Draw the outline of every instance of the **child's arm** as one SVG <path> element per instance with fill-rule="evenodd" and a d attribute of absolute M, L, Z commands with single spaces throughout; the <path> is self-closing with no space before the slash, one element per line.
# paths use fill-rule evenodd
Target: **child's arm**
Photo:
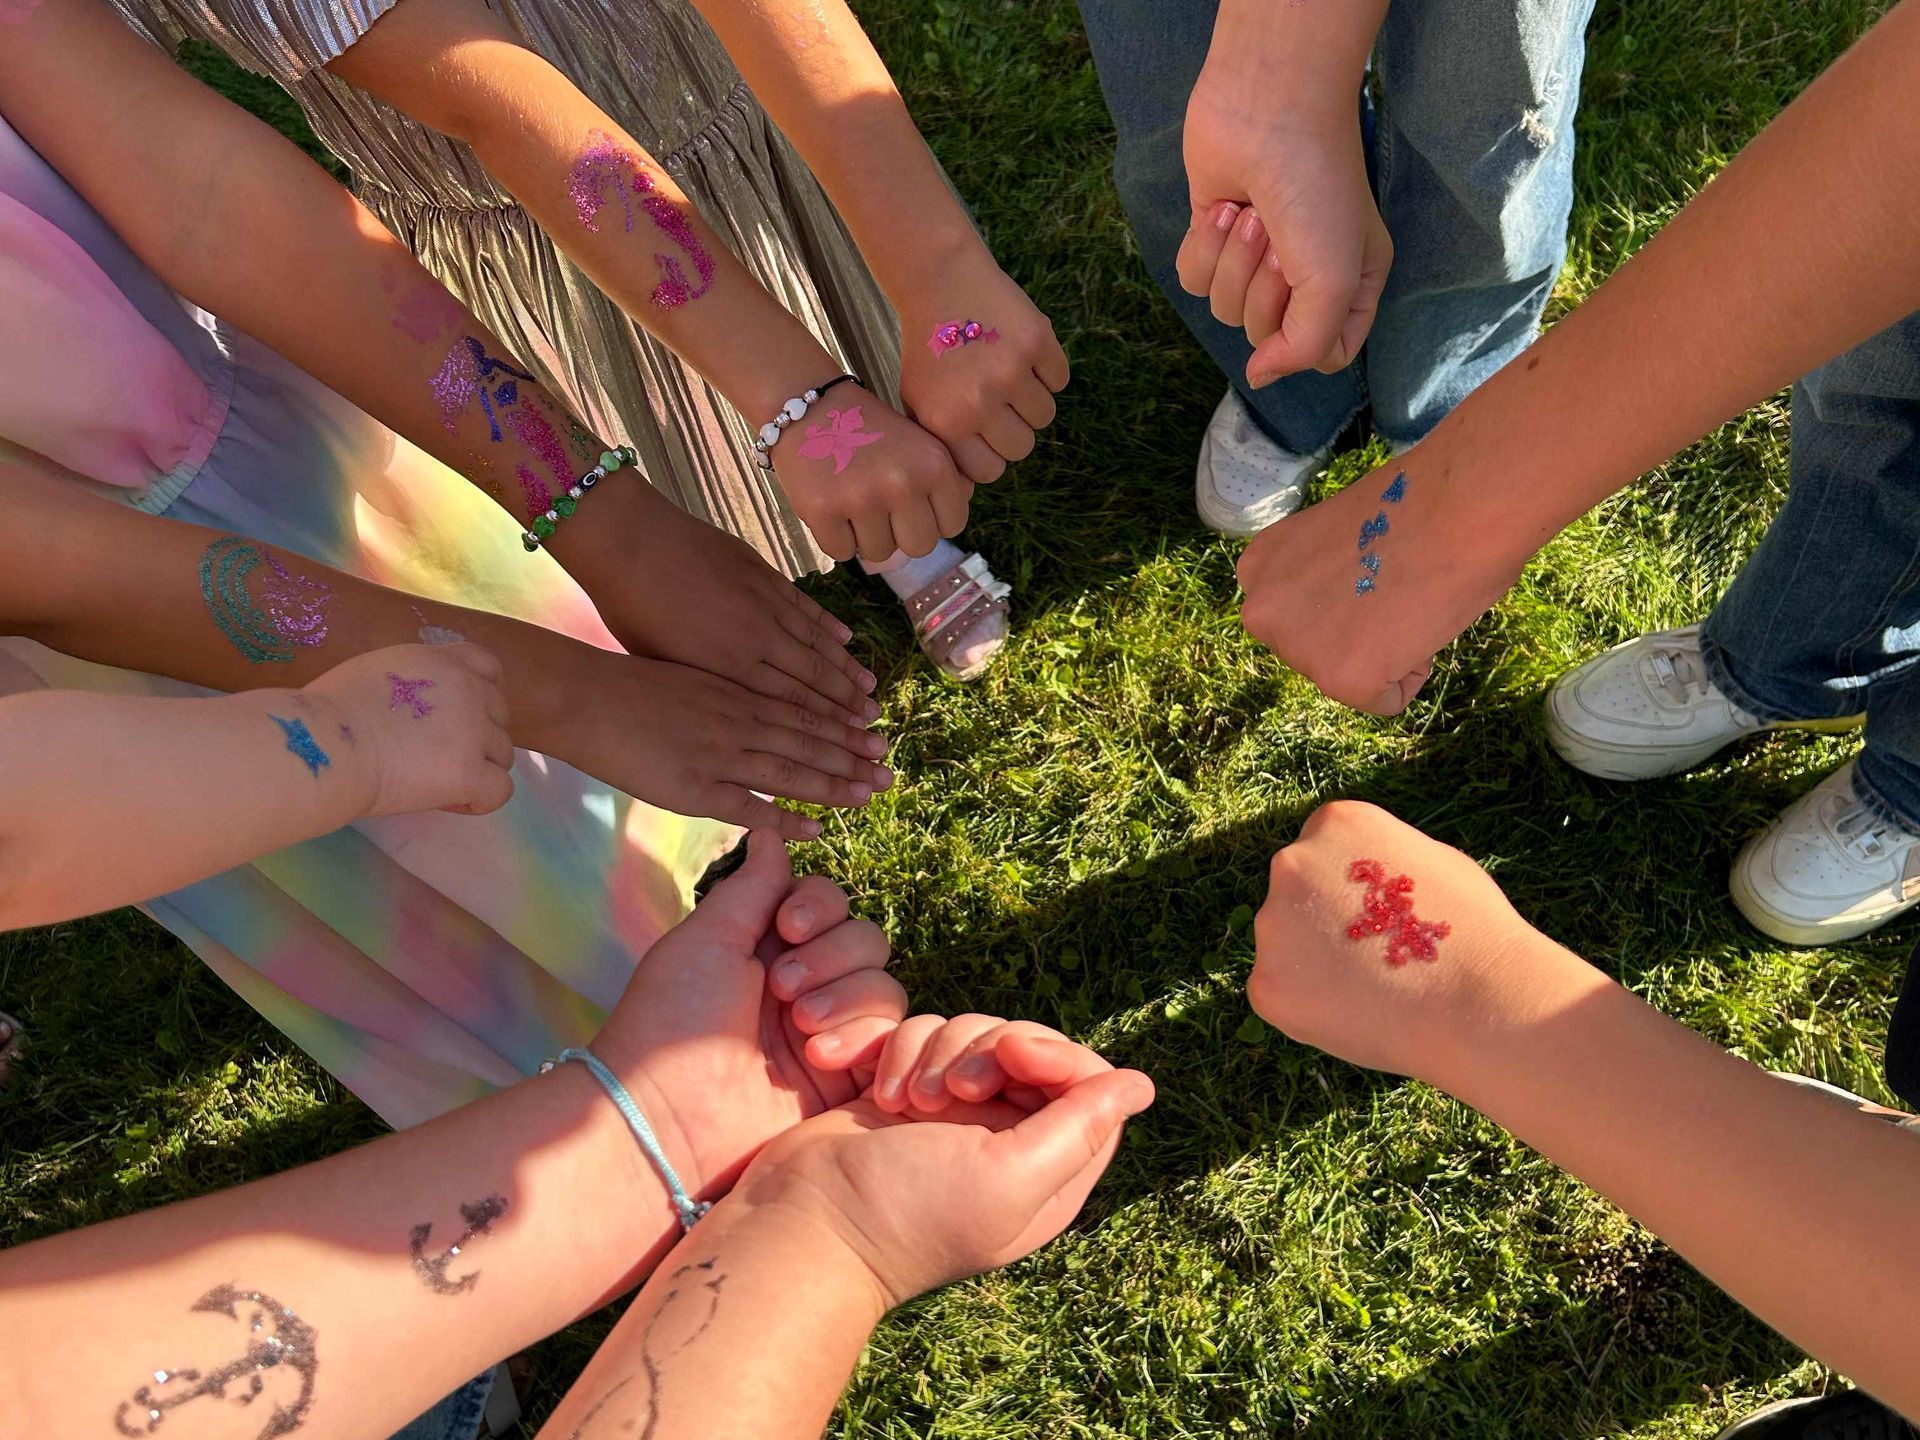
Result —
<path fill-rule="evenodd" d="M 515 743 L 566 761 L 615 787 L 679 813 L 769 826 L 798 839 L 818 834 L 818 823 L 773 807 L 753 790 L 824 804 L 862 804 L 892 777 L 874 762 L 884 742 L 795 705 L 757 696 L 702 670 L 598 649 L 521 622 L 414 598 L 319 566 L 288 552 L 142 513 L 88 494 L 23 463 L 0 461 L 11 520 L 32 537 L 0 571 L 0 630 L 26 634 L 70 655 L 231 691 L 305 684 L 350 656 L 448 631 L 486 647 L 502 661 Z"/>
<path fill-rule="evenodd" d="M 168 285 L 271 347 L 483 488 L 523 531 L 555 507 L 608 450 L 361 205 L 281 136 L 188 75 L 96 0 L 73 0 L 38 11 L 0 46 L 0 87 L 8 117 Z M 631 651 L 712 670 L 767 696 L 810 699 L 820 710 L 864 723 L 878 712 L 865 693 L 873 681 L 843 648 L 849 632 L 738 541 L 683 513 L 635 472 L 620 470 L 580 498 L 578 514 L 560 519 L 546 546 L 592 596 L 613 634 Z M 71 124 L 74 94 L 94 92 L 87 126 Z"/>
<path fill-rule="evenodd" d="M 1790 106 L 1641 251 L 1541 340 L 1481 387 L 1404 459 L 1259 536 L 1241 560 L 1248 629 L 1333 698 L 1362 708 L 1397 712 L 1411 699 L 1430 659 L 1503 594 L 1532 554 L 1589 507 L 1738 411 L 1920 307 L 1920 248 L 1911 243 L 1920 179 L 1920 130 L 1910 122 L 1920 79 L 1920 4 L 1905 0 Z M 1381 490 L 1403 468 L 1411 483 L 1394 514 L 1376 589 L 1356 595 L 1356 534 L 1378 512 Z"/>
<path fill-rule="evenodd" d="M 1418 1076 L 1472 1105 L 1612 1199 L 1768 1323 L 1910 1416 L 1920 1414 L 1920 1253 L 1894 1238 L 1911 1232 L 1912 1198 L 1920 1184 L 1920 1137 L 1777 1080 L 1664 1017 L 1525 923 L 1475 863 L 1371 806 L 1343 803 L 1323 807 L 1273 863 L 1271 892 L 1257 922 L 1258 961 L 1248 992 L 1258 1013 L 1293 1036 L 1362 1064 Z"/>
<path fill-rule="evenodd" d="M 996 1101 L 912 1116 L 886 1115 L 864 1098 L 785 1133 L 757 1157 L 730 1196 L 670 1254 L 540 1433 L 542 1440 L 606 1440 L 632 1433 L 668 1440 L 724 1435 L 806 1440 L 819 1436 L 867 1337 L 886 1310 L 954 1279 L 1011 1263 L 1052 1240 L 1072 1220 L 1116 1150 L 1124 1121 L 1150 1105 L 1154 1090 L 1145 1075 L 1114 1071 L 1098 1057 L 1036 1027 L 988 1049 L 1012 1083 L 1032 1088 L 1035 1098 L 1023 1106 Z M 959 1022 L 915 1016 L 912 1049 L 933 1048 Z"/>
<path fill-rule="evenodd" d="M 547 62 L 520 43 L 505 21 L 477 0 L 402 0 L 327 69 L 423 122 L 466 143 L 553 239 L 617 304 L 709 379 L 756 429 L 772 420 L 788 400 L 832 380 L 843 368 L 833 356 L 743 268 L 654 158 Z M 918 556 L 964 524 L 971 487 L 942 444 L 859 385 L 839 386 L 774 447 L 775 474 L 824 550 L 836 558 L 884 559 L 896 546 Z"/>
<path fill-rule="evenodd" d="M 0 929 L 44 924 L 150 898 L 364 817 L 444 808 L 478 815 L 496 809 L 512 795 L 512 751 L 498 661 L 473 645 L 382 649 L 347 661 L 301 689 L 265 689 L 213 699 L 176 699 L 48 690 L 0 698 Z"/>
<path fill-rule="evenodd" d="M 680 1232 L 664 1187 L 610 1098 L 583 1064 L 572 1063 L 403 1134 L 240 1189 L 69 1233 L 0 1255 L 0 1373 L 11 1428 L 30 1435 L 164 1435 L 354 1440 L 390 1434 L 460 1384 L 647 1275 Z M 823 1104 L 850 1097 L 857 1082 L 843 1069 L 800 1062 L 786 1041 L 791 1025 L 763 994 L 766 969 L 752 951 L 764 931 L 803 941 L 808 956 L 842 960 L 841 980 L 805 989 L 836 1004 L 820 1038 L 840 1041 L 847 1064 L 904 1014 L 905 996 L 878 969 L 886 957 L 845 916 L 845 897 L 821 879 L 794 881 L 777 846 L 752 856 L 753 877 L 730 879 L 650 952 L 593 1048 L 636 1099 L 690 1192 L 715 1197 L 766 1142 Z"/>

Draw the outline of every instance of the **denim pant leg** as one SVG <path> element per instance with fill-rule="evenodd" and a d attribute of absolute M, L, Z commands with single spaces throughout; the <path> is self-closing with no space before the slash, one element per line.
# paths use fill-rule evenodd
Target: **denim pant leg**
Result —
<path fill-rule="evenodd" d="M 1382 215 L 1396 245 L 1395 261 L 1364 358 L 1376 432 L 1392 443 L 1417 441 L 1475 388 L 1532 342 L 1563 264 L 1573 191 L 1574 122 L 1585 55 L 1585 31 L 1595 0 L 1393 0 L 1378 40 L 1377 182 Z"/>
<path fill-rule="evenodd" d="M 397 1432 L 390 1440 L 475 1440 L 486 1413 L 488 1399 L 493 1387 L 496 1371 L 490 1370 L 461 1387 Z"/>
<path fill-rule="evenodd" d="M 1252 353 L 1244 332 L 1213 319 L 1207 299 L 1190 296 L 1179 285 L 1174 264 L 1190 218 L 1190 202 L 1182 146 L 1186 105 L 1206 57 L 1217 12 L 1217 0 L 1078 0 L 1105 98 L 1117 131 L 1115 180 L 1148 270 L 1186 325 L 1211 355 L 1271 438 L 1296 453 L 1309 454 L 1330 444 L 1365 401 L 1359 376 L 1353 367 L 1333 377 L 1313 372 L 1292 376 L 1256 392 L 1245 383 L 1245 366 Z"/>
<path fill-rule="evenodd" d="M 1900 322 L 1803 379 L 1794 389 L 1791 486 L 1787 500 L 1749 561 L 1708 618 L 1702 636 L 1709 673 L 1720 688 L 1762 719 L 1827 719 L 1867 713 L 1866 744 L 1856 772 L 1856 790 L 1872 807 L 1910 829 L 1920 829 L 1920 564 L 1920 314 Z"/>

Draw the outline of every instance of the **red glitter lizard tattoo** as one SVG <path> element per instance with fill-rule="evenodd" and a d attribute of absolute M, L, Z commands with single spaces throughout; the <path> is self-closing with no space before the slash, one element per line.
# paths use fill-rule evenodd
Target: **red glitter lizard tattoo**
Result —
<path fill-rule="evenodd" d="M 1404 965 L 1411 957 L 1431 962 L 1437 959 L 1437 942 L 1450 934 L 1449 922 L 1421 920 L 1413 912 L 1412 892 L 1415 882 L 1406 874 L 1388 878 L 1384 866 L 1376 860 L 1362 859 L 1353 861 L 1348 871 L 1351 882 L 1368 886 L 1361 915 L 1348 927 L 1348 937 L 1357 941 L 1381 934 L 1387 937 L 1386 962 L 1392 966 Z"/>

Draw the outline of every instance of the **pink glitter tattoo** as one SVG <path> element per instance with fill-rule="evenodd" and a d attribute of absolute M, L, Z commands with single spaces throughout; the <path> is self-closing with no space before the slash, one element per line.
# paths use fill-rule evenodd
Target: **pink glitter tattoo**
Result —
<path fill-rule="evenodd" d="M 1351 882 L 1368 886 L 1361 915 L 1348 928 L 1349 939 L 1359 940 L 1378 935 L 1387 936 L 1386 964 L 1397 967 L 1414 958 L 1430 962 L 1437 960 L 1437 941 L 1450 935 L 1450 925 L 1443 921 L 1422 921 L 1413 913 L 1411 896 L 1415 882 L 1405 874 L 1388 879 L 1383 864 L 1370 858 L 1353 861 L 1348 871 Z"/>
<path fill-rule="evenodd" d="M 877 442 L 883 438 L 882 433 L 864 431 L 860 406 L 828 412 L 829 427 L 809 425 L 798 448 L 801 455 L 811 459 L 832 458 L 836 476 L 848 468 L 855 450 Z"/>
<path fill-rule="evenodd" d="M 1000 338 L 998 330 L 986 328 L 976 321 L 969 320 L 964 322 L 949 322 L 936 328 L 927 343 L 928 348 L 937 356 L 964 345 L 975 343 L 996 344 Z"/>
<path fill-rule="evenodd" d="M 390 711 L 398 711 L 404 707 L 410 710 L 412 718 L 419 719 L 431 714 L 435 708 L 434 704 L 422 698 L 421 692 L 435 687 L 435 682 L 427 678 L 408 679 L 389 671 L 387 677 L 390 683 Z"/>
<path fill-rule="evenodd" d="M 288 571 L 271 553 L 262 553 L 268 571 L 259 588 L 259 604 L 279 634 L 294 645 L 316 647 L 324 643 L 329 635 L 324 608 L 334 599 L 331 586 Z"/>
<path fill-rule="evenodd" d="M 683 250 L 700 278 L 696 289 L 678 257 L 656 252 L 655 261 L 663 277 L 651 293 L 652 302 L 661 309 L 675 309 L 710 291 L 717 272 L 716 263 L 704 247 L 685 214 L 657 191 L 657 183 L 635 156 L 604 130 L 589 133 L 589 143 L 569 172 L 567 187 L 583 227 L 598 234 L 600 213 L 608 203 L 608 189 L 621 202 L 625 232 L 632 233 L 635 220 L 633 198 L 638 196 L 640 204 L 657 228 Z"/>
<path fill-rule="evenodd" d="M 548 486 L 526 466 L 522 465 L 517 468 L 517 475 L 528 509 L 527 520 L 529 525 L 534 518 L 544 514 L 552 508 L 553 496 Z"/>
<path fill-rule="evenodd" d="M 564 493 L 572 483 L 573 471 L 563 444 L 553 428 L 539 411 L 529 406 L 520 405 L 507 412 L 507 423 L 521 443 L 538 455 L 549 470 L 558 490 Z M 548 506 L 544 506 L 534 514 L 543 513 Z"/>
<path fill-rule="evenodd" d="M 430 343 L 462 329 L 468 323 L 466 313 L 458 300 L 437 283 L 423 279 L 414 282 L 397 296 L 390 324 L 420 343 Z M 397 276 L 390 270 L 382 276 L 382 289 L 391 296 L 399 289 Z"/>

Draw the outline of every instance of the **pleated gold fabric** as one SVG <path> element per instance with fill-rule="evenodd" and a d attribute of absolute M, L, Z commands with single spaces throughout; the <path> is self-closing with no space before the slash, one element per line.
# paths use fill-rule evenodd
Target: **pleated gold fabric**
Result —
<path fill-rule="evenodd" d="M 354 43 L 397 0 L 115 0 L 134 27 L 171 51 L 184 37 L 207 41 L 241 65 L 281 82 L 299 102 L 320 139 L 353 169 L 358 195 L 435 274 L 604 437 L 632 443 L 654 483 L 689 511 L 747 540 L 791 576 L 831 567 L 776 487 L 751 461 L 752 423 L 608 301 L 462 146 L 330 76 L 322 67 Z M 683 0 L 489 0 L 523 37 L 643 145 L 685 190 L 746 267 L 838 357 L 889 399 L 897 399 L 898 329 L 894 315 L 816 180 L 754 99 L 711 30 Z"/>

